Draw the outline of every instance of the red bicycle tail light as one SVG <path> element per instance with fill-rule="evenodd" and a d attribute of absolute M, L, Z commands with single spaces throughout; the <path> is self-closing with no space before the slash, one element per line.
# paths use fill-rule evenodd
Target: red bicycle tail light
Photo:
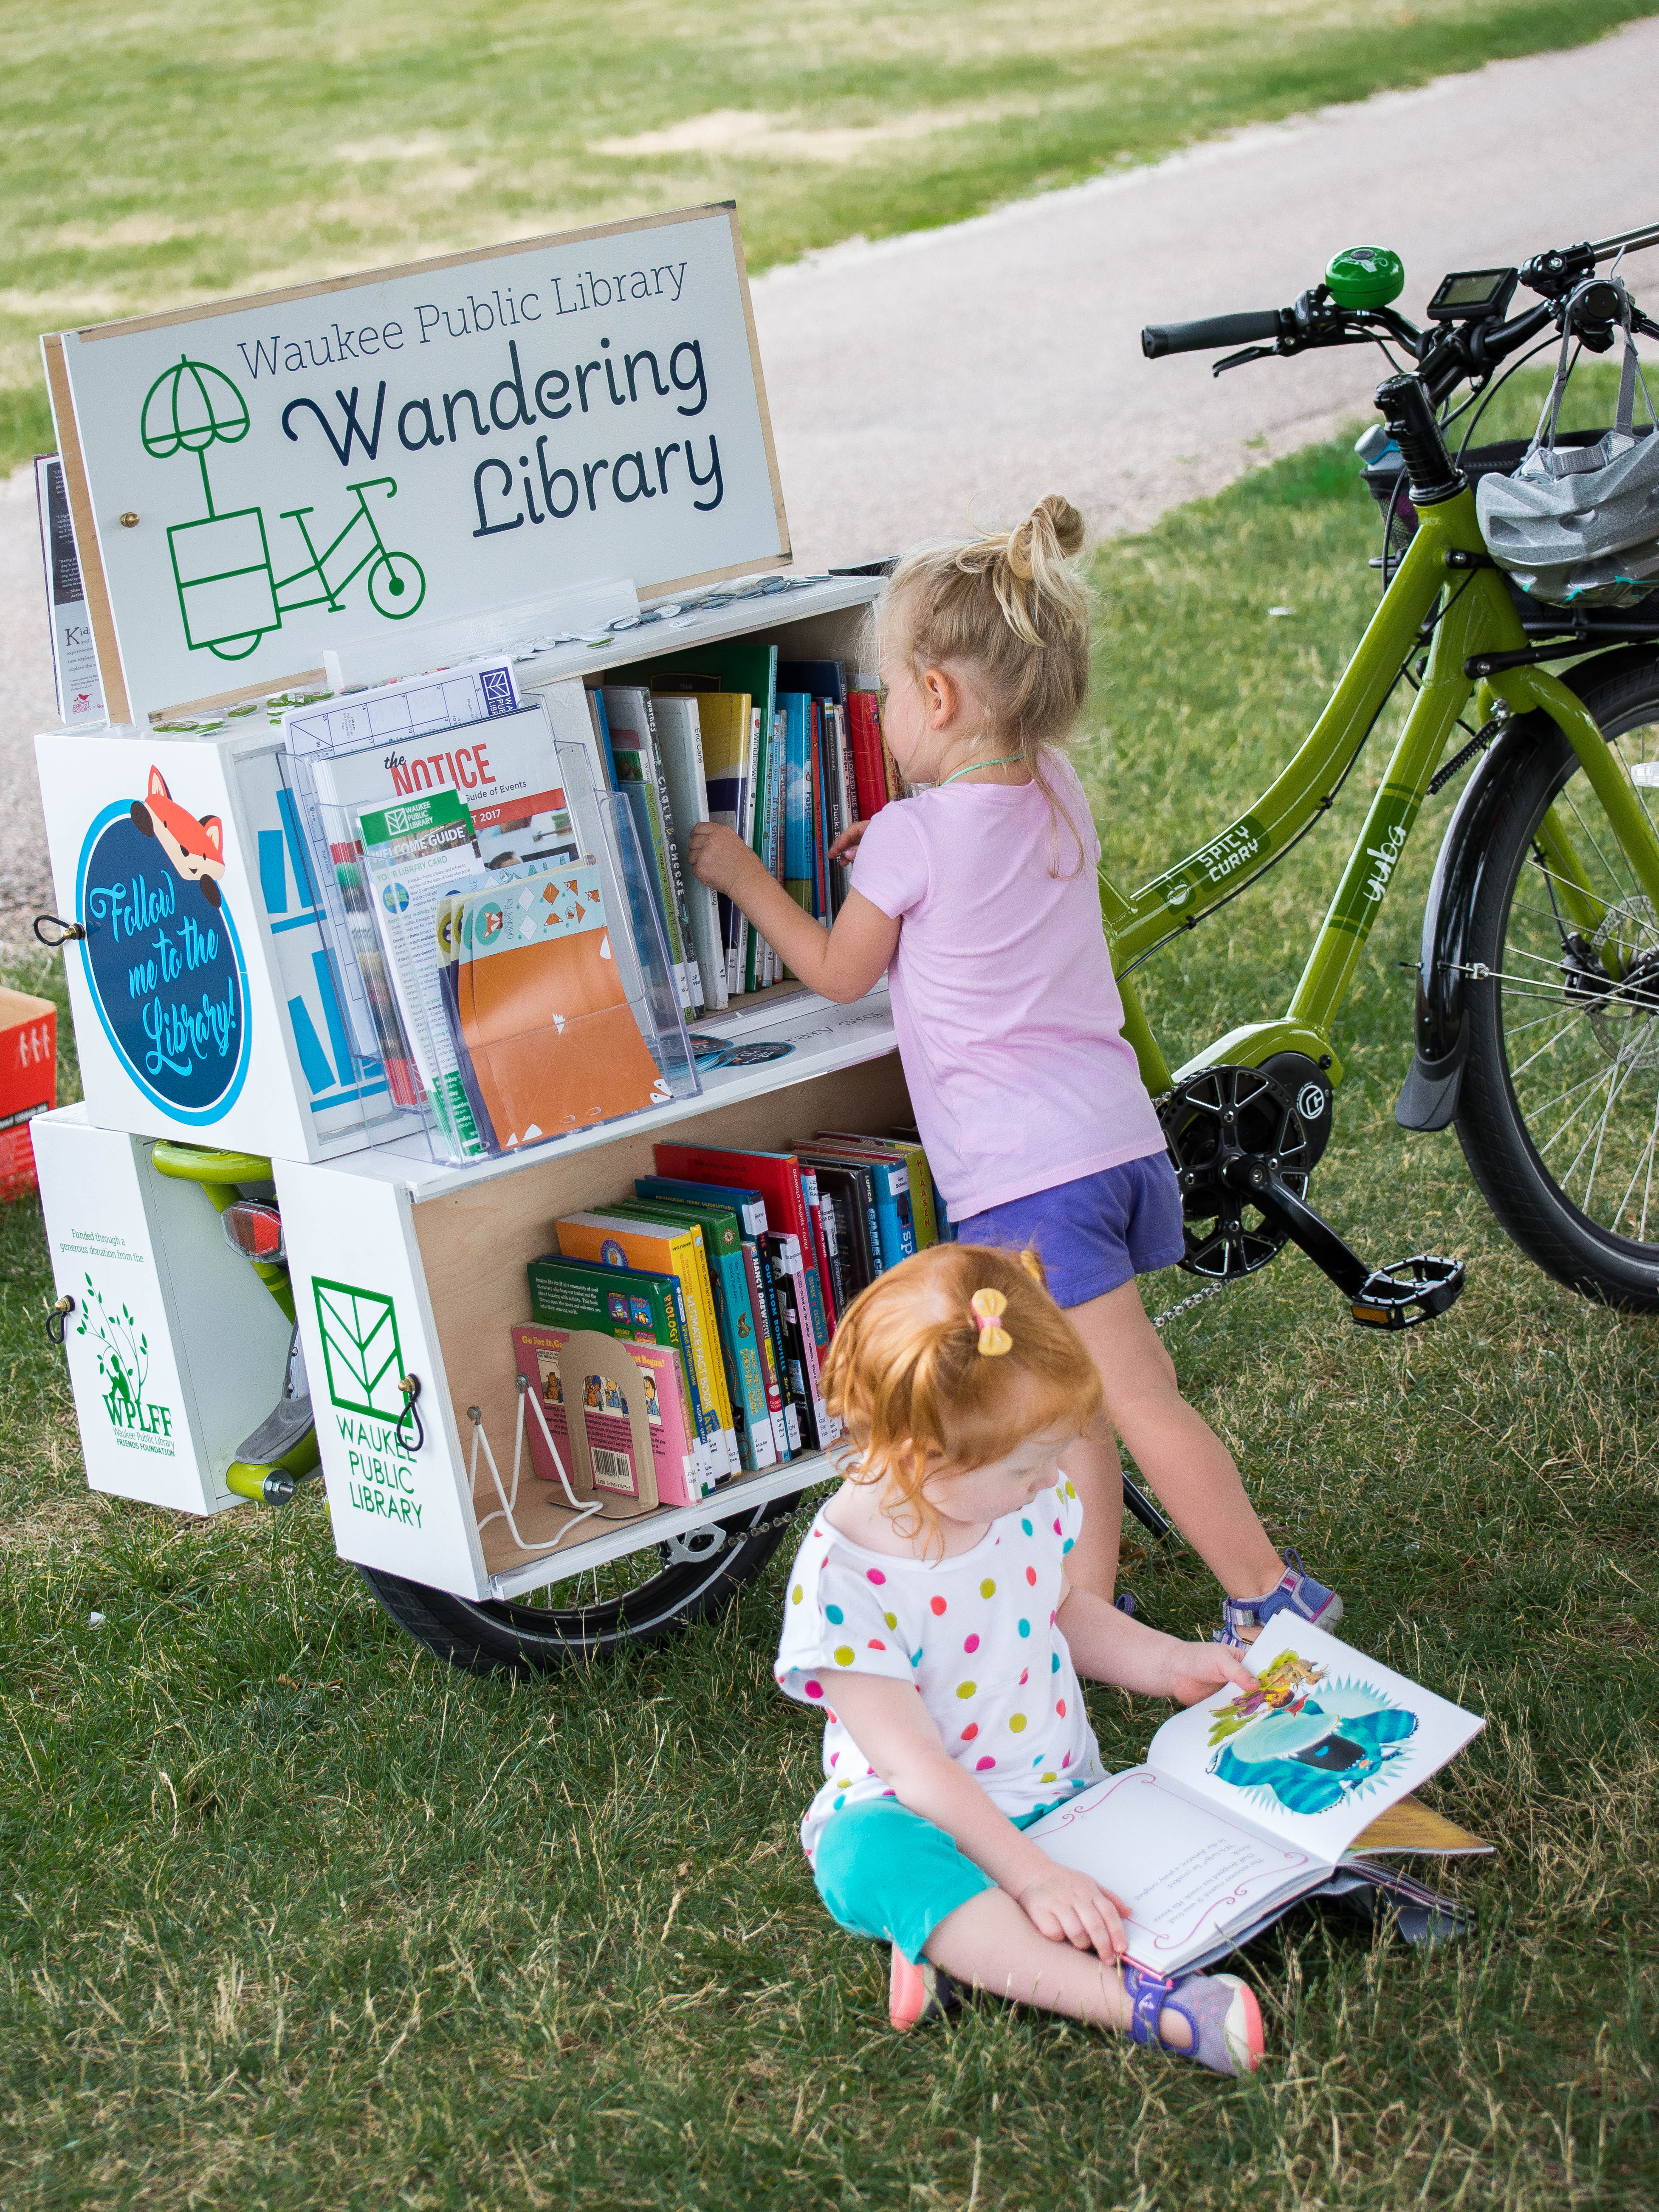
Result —
<path fill-rule="evenodd" d="M 221 1217 L 226 1239 L 233 1250 L 246 1259 L 268 1263 L 280 1262 L 286 1258 L 279 1211 L 274 1205 L 242 1200 L 226 1209 Z"/>

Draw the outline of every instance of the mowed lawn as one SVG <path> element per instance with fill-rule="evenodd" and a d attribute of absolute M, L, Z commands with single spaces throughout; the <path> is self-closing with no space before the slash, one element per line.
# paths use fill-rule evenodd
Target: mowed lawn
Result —
<path fill-rule="evenodd" d="M 861 233 L 876 235 L 953 221 L 1010 198 L 1154 156 L 1220 130 L 1584 40 L 1653 9 L 1646 0 L 639 0 L 555 8 L 540 0 L 457 0 L 440 9 L 402 0 L 186 0 L 135 8 L 130 0 L 0 0 L 0 472 L 52 442 L 36 342 L 40 331 L 186 304 L 550 230 L 735 198 L 755 268 Z"/>
<path fill-rule="evenodd" d="M 1650 2209 L 1659 2193 L 1654 2027 L 1659 1596 L 1654 1435 L 1659 1319 L 1607 1312 L 1549 1284 L 1505 1240 L 1474 1194 L 1453 1135 L 1405 1135 L 1390 1117 L 1405 1067 L 1420 898 L 1455 788 L 1429 805 L 1395 880 L 1340 1030 L 1350 1073 L 1314 1200 L 1377 1260 L 1429 1247 L 1466 1258 L 1470 1287 L 1447 1320 L 1398 1340 L 1357 1331 L 1333 1290 L 1295 1253 L 1170 1328 L 1193 1398 L 1235 1449 L 1270 1528 L 1345 1591 L 1352 1638 L 1488 1717 L 1488 1729 L 1425 1795 L 1498 1846 L 1445 1879 L 1480 1915 L 1479 1936 L 1430 1955 L 1306 1908 L 1245 1954 L 1269 2022 L 1270 2063 L 1247 2085 L 994 2003 L 902 2039 L 885 2026 L 885 1954 L 836 1932 L 814 1895 L 793 1832 L 817 1775 L 817 1732 L 770 1684 L 783 1561 L 722 1620 L 654 1652 L 526 1684 L 465 1678 L 419 1652 L 334 1558 L 321 1496 L 198 1524 L 85 1493 L 61 1359 L 40 1333 L 48 1277 L 33 1208 L 0 1214 L 0 2192 L 9 2212 L 136 2207 L 689 2208 L 906 2207 L 906 2212 L 1415 2207 Z M 1101 555 L 1097 675 L 1080 751 L 1114 869 L 1134 882 L 1244 807 L 1310 721 L 1376 597 L 1374 513 L 1343 444 L 1285 462 Z M 1322 836 L 1143 974 L 1170 1055 L 1284 1000 L 1388 748 L 1383 728 Z M 1206 1635 L 1216 1594 L 1190 1554 L 1135 1540 L 1126 1574 L 1155 1624 Z M 1134 1761 L 1159 1712 L 1101 1691 L 1090 1702 L 1109 1762 Z M 1175 1272 L 1146 1286 L 1155 1310 L 1192 1287 Z"/>

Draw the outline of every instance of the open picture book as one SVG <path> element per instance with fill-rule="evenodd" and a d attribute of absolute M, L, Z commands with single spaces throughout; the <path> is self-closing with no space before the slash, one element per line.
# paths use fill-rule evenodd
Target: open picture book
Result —
<path fill-rule="evenodd" d="M 1143 1766 L 1107 1778 L 1027 1831 L 1055 1863 L 1087 1873 L 1123 1903 L 1130 1960 L 1157 1973 L 1190 1971 L 1230 1952 L 1305 1896 L 1381 1892 L 1421 1916 L 1442 1905 L 1449 1933 L 1456 1908 L 1374 1863 L 1373 1855 L 1419 1851 L 1446 1856 L 1491 1848 L 1412 1799 L 1411 1791 L 1450 1760 L 1486 1723 L 1320 1629 L 1281 1614 L 1243 1656 L 1258 1686 L 1217 1691 L 1160 1727 Z"/>

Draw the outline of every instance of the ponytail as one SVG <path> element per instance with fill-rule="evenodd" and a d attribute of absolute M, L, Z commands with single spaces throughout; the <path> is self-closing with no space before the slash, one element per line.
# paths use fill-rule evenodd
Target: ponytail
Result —
<path fill-rule="evenodd" d="M 1018 756 L 1054 808 L 1054 797 L 1043 769 L 1043 750 L 1065 744 L 1087 694 L 1090 635 L 1090 596 L 1074 563 L 1085 543 L 1082 515 L 1062 495 L 1045 496 L 1014 529 L 962 544 L 921 547 L 899 562 L 876 615 L 877 642 L 901 659 L 917 679 L 927 666 L 959 666 L 984 712 L 981 735 L 999 750 Z M 1067 819 L 1081 861 L 1083 845 L 1078 826 Z"/>

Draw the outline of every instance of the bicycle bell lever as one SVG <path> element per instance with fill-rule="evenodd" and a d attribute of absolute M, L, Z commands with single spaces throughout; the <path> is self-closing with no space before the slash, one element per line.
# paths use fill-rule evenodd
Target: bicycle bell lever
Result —
<path fill-rule="evenodd" d="M 1253 1204 L 1312 1261 L 1343 1293 L 1356 1324 L 1393 1331 L 1412 1327 L 1444 1313 L 1462 1293 L 1466 1279 L 1463 1264 L 1425 1253 L 1376 1269 L 1369 1268 L 1341 1237 L 1263 1163 L 1241 1156 L 1230 1164 Z"/>

